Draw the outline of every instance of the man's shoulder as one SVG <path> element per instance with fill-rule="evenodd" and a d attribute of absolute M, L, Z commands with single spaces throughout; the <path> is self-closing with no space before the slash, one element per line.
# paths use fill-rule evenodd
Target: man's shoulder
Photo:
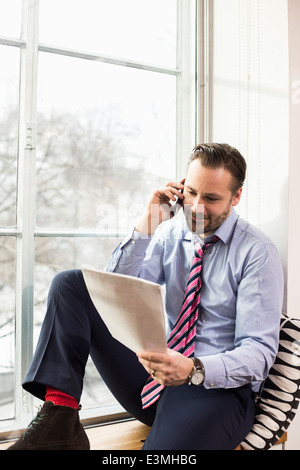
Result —
<path fill-rule="evenodd" d="M 239 217 L 237 221 L 236 227 L 234 233 L 234 237 L 241 243 L 249 245 L 249 248 L 253 246 L 260 247 L 272 246 L 272 247 L 276 248 L 274 243 L 269 236 L 265 234 L 262 230 L 250 223 L 244 219 Z"/>

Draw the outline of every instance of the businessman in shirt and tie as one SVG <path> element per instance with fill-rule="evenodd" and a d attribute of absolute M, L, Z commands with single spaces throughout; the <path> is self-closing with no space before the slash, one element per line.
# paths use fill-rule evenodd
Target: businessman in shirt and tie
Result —
<path fill-rule="evenodd" d="M 89 449 L 88 440 L 78 420 L 78 410 L 86 361 L 90 354 L 102 378 L 120 403 L 130 414 L 152 427 L 144 446 L 144 450 L 226 450 L 234 449 L 246 436 L 253 424 L 255 396 L 274 361 L 278 347 L 279 326 L 283 295 L 283 278 L 281 265 L 276 247 L 265 235 L 237 215 L 234 207 L 240 202 L 246 171 L 246 162 L 237 150 L 225 144 L 206 144 L 195 147 L 188 163 L 186 178 L 154 192 L 143 215 L 130 235 L 116 248 L 106 267 L 108 271 L 140 277 L 166 286 L 165 304 L 169 333 L 173 330 L 184 306 L 186 293 L 199 276 L 190 277 L 196 246 L 202 253 L 201 287 L 193 340 L 188 346 L 189 353 L 169 347 L 166 354 L 140 351 L 137 355 L 111 337 L 89 296 L 80 270 L 62 272 L 54 278 L 49 294 L 48 308 L 32 363 L 23 385 L 26 390 L 45 401 L 43 408 L 23 436 L 11 449 Z M 150 399 L 144 397 L 143 392 L 150 380 Z M 158 394 L 152 391 L 152 383 L 162 389 Z"/>

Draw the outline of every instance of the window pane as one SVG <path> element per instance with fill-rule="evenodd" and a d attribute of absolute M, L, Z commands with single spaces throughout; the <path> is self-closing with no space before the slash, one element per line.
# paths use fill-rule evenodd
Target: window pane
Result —
<path fill-rule="evenodd" d="M 35 334 L 34 343 L 36 344 L 43 319 L 45 314 L 47 297 L 51 282 L 55 274 L 66 269 L 81 268 L 82 264 L 89 264 L 97 267 L 103 270 L 112 252 L 118 244 L 120 240 L 116 239 L 103 239 L 86 237 L 82 238 L 66 237 L 51 238 L 41 237 L 36 239 L 35 297 Z M 84 408 L 104 406 L 117 403 L 103 382 L 91 360 L 88 360 L 84 382 L 84 387 L 82 401 Z"/>
<path fill-rule="evenodd" d="M 12 237 L 0 237 L 0 303 L 1 307 L 0 316 L 0 419 L 5 419 L 13 417 L 14 413 L 14 356 L 15 334 L 15 239 Z"/>
<path fill-rule="evenodd" d="M 19 63 L 19 50 L 12 47 L 0 46 L 0 62 L 2 65 L 0 68 L 0 166 L 0 226 L 16 226 L 16 199 L 17 177 L 17 155 L 18 133 L 18 85 Z"/>
<path fill-rule="evenodd" d="M 44 317 L 47 297 L 50 285 L 55 274 L 63 270 L 81 268 L 82 264 L 89 264 L 103 270 L 111 254 L 120 241 L 115 238 L 109 238 L 87 237 L 36 237 L 35 244 L 35 325 L 39 327 Z"/>
<path fill-rule="evenodd" d="M 153 187 L 175 176 L 176 109 L 176 77 L 173 76 L 49 54 L 40 54 L 38 114 L 37 225 L 52 227 L 97 227 L 104 230 L 127 230 L 137 212 L 141 213 Z"/>
<path fill-rule="evenodd" d="M 21 18 L 22 0 L 0 0 L 0 36 L 8 36 L 18 38 L 20 37 L 21 27 Z"/>
<path fill-rule="evenodd" d="M 139 61 L 174 67 L 176 66 L 177 14 L 177 2 L 172 0 L 58 0 L 43 0 L 40 4 L 40 41 L 46 43 L 113 56 L 121 57 Z"/>

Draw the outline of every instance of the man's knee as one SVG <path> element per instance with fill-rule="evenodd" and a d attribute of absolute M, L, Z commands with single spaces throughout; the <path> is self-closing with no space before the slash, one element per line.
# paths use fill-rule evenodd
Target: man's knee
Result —
<path fill-rule="evenodd" d="M 75 269 L 73 270 L 68 270 L 62 271 L 56 274 L 52 280 L 49 292 L 52 294 L 58 292 L 59 292 L 66 287 L 69 291 L 70 287 L 74 286 L 74 288 L 82 283 L 83 278 L 81 270 Z"/>

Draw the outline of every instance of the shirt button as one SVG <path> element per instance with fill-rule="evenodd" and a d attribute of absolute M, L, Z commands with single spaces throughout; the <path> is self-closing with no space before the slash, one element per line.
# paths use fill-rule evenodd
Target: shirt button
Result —
<path fill-rule="evenodd" d="M 131 240 L 131 244 L 135 244 L 135 240 Z"/>
<path fill-rule="evenodd" d="M 214 383 L 210 383 L 210 387 L 214 387 L 215 384 Z"/>

